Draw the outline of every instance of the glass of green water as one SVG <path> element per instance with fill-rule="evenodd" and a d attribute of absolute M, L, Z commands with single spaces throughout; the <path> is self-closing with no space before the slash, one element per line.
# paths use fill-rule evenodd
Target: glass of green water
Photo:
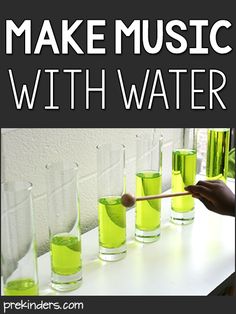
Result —
<path fill-rule="evenodd" d="M 216 129 L 208 129 L 207 150 L 207 156 L 206 175 L 208 180 L 222 180 L 225 182 L 227 178 L 228 170 L 229 143 L 230 139 L 230 128 L 218 128 Z"/>
<path fill-rule="evenodd" d="M 126 252 L 126 208 L 121 203 L 121 197 L 124 192 L 125 186 L 124 168 L 125 162 L 125 147 L 122 145 L 111 143 L 113 144 L 106 144 L 97 146 L 97 177 L 98 209 L 99 235 L 99 256 L 102 260 L 109 261 L 114 261 L 119 260 L 125 256 Z"/>
<path fill-rule="evenodd" d="M 136 136 L 136 197 L 148 196 L 150 195 L 161 194 L 162 190 L 162 145 L 163 137 L 156 129 L 151 133 L 144 133 Z M 135 239 L 141 242 L 154 242 L 160 237 L 161 213 L 161 199 L 157 200 L 149 200 L 136 203 L 136 218 Z"/>
<path fill-rule="evenodd" d="M 34 222 L 34 217 L 31 194 L 32 184 L 27 182 L 6 182 L 1 184 L 1 261 L 3 281 L 3 291 L 5 296 L 33 296 L 38 295 L 37 255 L 36 252 L 36 248 Z"/>
<path fill-rule="evenodd" d="M 186 186 L 195 184 L 197 164 L 197 130 L 193 128 L 184 128 L 183 131 L 183 135 L 182 142 L 175 144 L 175 148 L 172 153 L 172 192 L 175 193 L 180 192 L 184 192 Z M 189 195 L 187 196 L 181 196 L 172 198 L 171 205 L 171 221 L 177 224 L 188 224 L 194 221 L 194 201 L 193 196 Z"/>
<path fill-rule="evenodd" d="M 53 288 L 59 291 L 68 291 L 77 289 L 81 285 L 82 275 L 81 242 L 80 223 L 79 195 L 78 190 L 78 165 L 73 162 L 62 161 L 62 162 L 53 163 L 46 166 L 47 172 L 47 196 L 49 219 L 50 248 L 51 262 L 51 284 Z"/>

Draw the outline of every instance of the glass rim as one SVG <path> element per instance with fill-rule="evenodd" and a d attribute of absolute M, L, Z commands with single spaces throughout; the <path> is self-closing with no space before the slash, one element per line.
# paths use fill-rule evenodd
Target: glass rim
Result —
<path fill-rule="evenodd" d="M 1 191 L 8 193 L 13 193 L 25 191 L 31 191 L 33 187 L 33 184 L 31 182 L 22 180 L 18 180 L 14 181 L 6 181 L 1 183 Z"/>
<path fill-rule="evenodd" d="M 124 144 L 114 143 L 105 143 L 103 144 L 96 145 L 96 149 L 99 150 L 99 149 L 104 147 L 109 146 L 113 147 L 113 146 L 118 148 L 118 147 L 123 149 L 121 150 L 125 150 L 126 146 Z"/>
<path fill-rule="evenodd" d="M 231 129 L 229 128 L 208 128 L 208 130 L 213 131 L 227 131 Z"/>
<path fill-rule="evenodd" d="M 48 170 L 56 170 L 61 171 L 78 170 L 79 166 L 77 162 L 72 161 L 68 161 L 62 160 L 60 161 L 52 162 L 45 165 L 45 168 Z M 64 168 L 63 166 L 69 166 Z"/>

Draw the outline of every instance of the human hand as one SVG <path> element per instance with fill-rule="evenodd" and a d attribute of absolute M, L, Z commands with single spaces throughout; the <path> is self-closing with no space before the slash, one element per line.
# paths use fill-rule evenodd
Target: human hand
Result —
<path fill-rule="evenodd" d="M 186 186 L 185 190 L 190 192 L 194 198 L 198 199 L 210 210 L 219 214 L 235 216 L 235 196 L 234 194 L 223 181 L 219 180 L 214 180 L 210 181 L 200 181 L 195 185 Z"/>

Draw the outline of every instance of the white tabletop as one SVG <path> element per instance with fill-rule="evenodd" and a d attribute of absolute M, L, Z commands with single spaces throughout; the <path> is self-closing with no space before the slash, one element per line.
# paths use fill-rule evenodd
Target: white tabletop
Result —
<path fill-rule="evenodd" d="M 81 287 L 74 291 L 66 293 L 60 293 L 50 289 L 50 259 L 48 253 L 38 258 L 38 265 L 41 295 L 207 295 L 219 285 L 235 271 L 235 217 L 222 216 L 209 211 L 197 200 L 195 204 L 195 219 L 192 224 L 183 226 L 169 223 L 170 205 L 170 199 L 162 199 L 162 218 L 161 237 L 156 243 L 142 244 L 134 241 L 134 209 L 127 211 L 127 256 L 122 260 L 115 262 L 104 262 L 98 259 L 98 229 L 96 228 L 82 235 L 83 279 Z M 227 183 L 234 191 L 234 180 Z"/>

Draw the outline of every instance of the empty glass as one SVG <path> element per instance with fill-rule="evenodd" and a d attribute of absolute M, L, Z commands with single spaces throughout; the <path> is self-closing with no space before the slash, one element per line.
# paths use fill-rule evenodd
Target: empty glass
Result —
<path fill-rule="evenodd" d="M 60 162 L 56 163 L 53 163 L 46 166 L 47 172 L 47 194 L 49 217 L 50 246 L 51 262 L 51 277 L 52 287 L 60 291 L 68 291 L 78 288 L 82 279 L 81 243 L 80 230 L 80 215 L 79 204 L 78 181 L 78 166 L 76 163 L 68 162 Z"/>
<path fill-rule="evenodd" d="M 197 164 L 197 134 L 196 129 L 192 128 L 184 128 L 183 131 L 183 135 L 182 144 L 175 147 L 172 153 L 172 193 L 185 192 L 185 188 L 186 186 L 195 184 Z M 172 197 L 171 221 L 177 224 L 187 224 L 192 222 L 194 218 L 194 198 L 190 195 L 185 196 Z"/>
<path fill-rule="evenodd" d="M 125 148 L 123 145 L 109 144 L 104 144 L 106 145 L 97 146 L 97 162 L 98 206 L 99 232 L 99 257 L 104 260 L 109 261 L 113 261 L 121 259 L 126 254 L 126 208 L 121 203 L 121 197 L 124 192 L 125 182 L 124 172 L 125 154 Z"/>
<path fill-rule="evenodd" d="M 34 223 L 34 215 L 31 196 L 32 184 L 27 182 L 7 182 L 1 184 L 1 257 L 4 295 L 9 296 L 31 296 L 38 295 L 38 286 L 37 263 L 36 245 Z"/>
<path fill-rule="evenodd" d="M 136 136 L 136 197 L 140 197 L 158 194 L 161 194 L 162 190 L 162 145 L 163 137 L 155 130 L 151 133 L 146 133 Z M 160 235 L 161 213 L 161 199 L 155 199 L 153 200 L 147 200 L 136 203 L 136 220 L 135 239 L 141 242 L 152 242 L 157 240 Z"/>

